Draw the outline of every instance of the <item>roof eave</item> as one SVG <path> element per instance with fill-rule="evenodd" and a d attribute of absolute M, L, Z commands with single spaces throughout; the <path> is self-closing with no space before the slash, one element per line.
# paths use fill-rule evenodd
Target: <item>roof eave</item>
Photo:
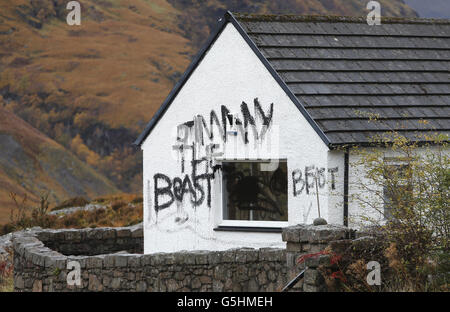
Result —
<path fill-rule="evenodd" d="M 353 16 L 331 15 L 304 15 L 288 14 L 280 15 L 268 14 L 264 15 L 258 14 L 238 13 L 234 13 L 234 16 L 241 20 L 264 22 L 268 21 L 273 22 L 330 22 L 363 23 L 367 23 L 367 16 Z M 413 17 L 390 17 L 382 16 L 380 21 L 384 24 L 450 24 L 450 19 L 423 18 Z"/>
<path fill-rule="evenodd" d="M 337 143 L 333 143 L 329 146 L 331 150 L 344 150 L 348 148 L 384 148 L 392 146 L 393 142 L 374 142 L 362 141 L 360 142 Z M 449 144 L 450 141 L 446 140 L 442 141 L 441 143 L 435 142 L 428 140 L 411 140 L 409 144 L 415 144 L 419 147 L 430 146 L 438 146 L 444 144 Z"/>

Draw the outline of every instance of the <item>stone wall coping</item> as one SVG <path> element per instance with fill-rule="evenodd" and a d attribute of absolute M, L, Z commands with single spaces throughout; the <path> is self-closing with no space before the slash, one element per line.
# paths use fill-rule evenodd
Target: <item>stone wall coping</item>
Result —
<path fill-rule="evenodd" d="M 271 248 L 254 249 L 250 248 L 237 248 L 219 251 L 202 250 L 147 254 L 133 253 L 142 251 L 143 237 L 142 224 L 130 227 L 112 228 L 64 229 L 58 230 L 36 228 L 15 233 L 13 237 L 14 259 L 14 290 L 19 291 L 194 291 L 250 291 L 274 291 L 285 285 L 287 277 L 286 257 L 287 253 L 285 249 Z M 68 285 L 68 273 L 72 268 L 68 264 L 72 261 L 77 261 L 80 267 L 80 285 Z"/>
<path fill-rule="evenodd" d="M 327 287 L 319 267 L 330 266 L 332 257 L 322 251 L 328 247 L 345 250 L 351 244 L 357 245 L 374 238 L 365 236 L 355 239 L 358 235 L 355 230 L 341 225 L 309 225 L 301 224 L 287 227 L 282 230 L 282 238 L 286 243 L 286 248 L 236 248 L 217 251 L 201 250 L 166 253 L 141 254 L 143 242 L 143 223 L 128 227 L 114 227 L 74 229 L 42 229 L 38 227 L 13 233 L 12 244 L 14 251 L 14 286 L 17 291 L 163 291 L 259 291 L 274 291 L 298 274 L 300 269 L 305 269 L 303 283 L 295 287 L 304 291 L 325 291 Z M 76 261 L 80 264 L 82 284 L 76 287 L 68 286 L 66 278 L 68 265 L 70 261 Z M 308 255 L 300 265 L 296 265 L 298 257 Z"/>
<path fill-rule="evenodd" d="M 296 225 L 283 228 L 282 233 L 282 240 L 286 242 L 295 243 L 323 244 L 325 244 L 336 240 L 354 238 L 355 236 L 355 230 L 341 225 L 332 224 L 322 225 L 315 226 L 315 225 L 300 224 Z"/>
<path fill-rule="evenodd" d="M 99 239 L 132 238 L 136 238 L 143 237 L 143 230 L 142 223 L 128 227 L 108 227 L 94 228 L 72 229 L 36 229 L 26 233 L 35 233 L 41 241 L 57 240 L 70 241 L 77 241 L 77 242 L 88 239 Z M 24 233 L 23 231 L 18 233 Z"/>
<path fill-rule="evenodd" d="M 220 251 L 199 250 L 195 251 L 182 251 L 171 253 L 138 254 L 126 253 L 114 253 L 94 255 L 65 255 L 46 246 L 46 241 L 59 240 L 68 243 L 88 239 L 97 239 L 129 237 L 140 237 L 142 233 L 142 225 L 138 226 L 113 228 L 107 227 L 103 228 L 69 229 L 35 229 L 28 231 L 16 232 L 12 239 L 15 252 L 34 264 L 43 267 L 56 267 L 60 269 L 65 268 L 68 261 L 79 261 L 81 268 L 100 268 L 150 266 L 159 266 L 165 264 L 196 265 L 213 265 L 225 263 L 255 263 L 260 261 L 277 262 L 285 261 L 286 254 L 285 249 L 271 248 L 254 249 L 250 248 L 237 248 Z"/>

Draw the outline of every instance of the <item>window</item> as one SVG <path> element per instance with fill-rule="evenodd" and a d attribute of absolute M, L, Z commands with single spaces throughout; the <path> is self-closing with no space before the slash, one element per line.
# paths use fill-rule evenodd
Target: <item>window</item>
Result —
<path fill-rule="evenodd" d="M 389 220 L 393 218 L 393 210 L 409 206 L 408 202 L 411 200 L 411 196 L 412 188 L 409 182 L 408 175 L 409 174 L 408 165 L 404 164 L 393 164 L 391 165 L 386 165 L 384 171 L 384 176 L 385 182 L 383 187 L 384 207 L 384 217 Z"/>
<path fill-rule="evenodd" d="M 259 161 L 231 161 L 222 163 L 223 181 L 222 185 L 223 199 L 223 220 L 258 221 L 288 221 L 287 200 L 287 161 L 279 161 L 278 166 L 275 170 L 269 171 L 265 171 L 266 168 L 270 167 L 269 162 Z"/>

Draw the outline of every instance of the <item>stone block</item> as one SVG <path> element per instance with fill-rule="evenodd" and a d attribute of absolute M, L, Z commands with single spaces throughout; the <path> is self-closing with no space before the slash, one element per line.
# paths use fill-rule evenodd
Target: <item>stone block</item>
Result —
<path fill-rule="evenodd" d="M 220 264 L 222 261 L 222 252 L 213 251 L 208 253 L 208 263 L 212 265 L 216 264 Z"/>
<path fill-rule="evenodd" d="M 103 259 L 104 267 L 107 268 L 113 268 L 115 264 L 115 256 L 113 255 L 105 255 Z"/>
<path fill-rule="evenodd" d="M 42 292 L 42 288 L 43 284 L 42 285 L 42 280 L 40 280 L 36 279 L 35 281 L 34 279 L 32 290 L 34 292 Z"/>
<path fill-rule="evenodd" d="M 59 241 L 65 241 L 66 238 L 65 233 L 67 231 L 63 230 L 55 230 L 52 236 L 54 236 L 50 239 L 54 240 Z"/>
<path fill-rule="evenodd" d="M 170 292 L 174 292 L 176 291 L 180 288 L 182 288 L 182 284 L 173 279 L 169 279 L 165 281 L 165 283 L 166 291 Z"/>
<path fill-rule="evenodd" d="M 55 261 L 55 265 L 54 263 L 55 268 L 59 269 L 61 270 L 66 269 L 67 265 L 67 257 L 59 257 L 54 259 Z"/>
<path fill-rule="evenodd" d="M 142 255 L 141 262 L 142 266 L 146 267 L 147 266 L 151 266 L 151 259 L 152 255 L 147 254 L 143 254 L 145 255 Z"/>
<path fill-rule="evenodd" d="M 128 260 L 129 256 L 125 255 L 115 255 L 114 258 L 115 267 L 126 267 L 128 263 Z"/>
<path fill-rule="evenodd" d="M 321 287 L 316 286 L 312 285 L 311 285 L 304 283 L 303 286 L 303 291 L 306 292 L 319 292 L 323 291 L 323 288 Z"/>
<path fill-rule="evenodd" d="M 212 278 L 209 276 L 203 275 L 205 276 L 200 276 L 200 282 L 203 284 L 211 284 L 212 282 Z"/>
<path fill-rule="evenodd" d="M 246 252 L 246 261 L 247 263 L 258 262 L 259 260 L 259 250 L 255 249 L 247 249 Z"/>
<path fill-rule="evenodd" d="M 130 255 L 128 261 L 128 266 L 131 267 L 136 268 L 141 266 L 142 264 L 141 259 L 142 261 L 142 255 Z"/>
<path fill-rule="evenodd" d="M 45 260 L 44 258 L 38 249 L 33 248 L 30 252 L 31 260 L 32 263 L 37 266 L 42 266 L 43 268 L 45 264 Z"/>
<path fill-rule="evenodd" d="M 302 252 L 311 252 L 312 246 L 310 243 L 303 243 L 302 246 Z"/>
<path fill-rule="evenodd" d="M 305 263 L 306 267 L 312 268 L 316 268 L 321 265 L 327 266 L 330 262 L 330 256 L 328 255 L 317 255 L 319 256 L 315 256 L 307 258 L 306 257 Z"/>
<path fill-rule="evenodd" d="M 38 233 L 37 235 L 38 239 L 44 242 L 48 241 L 52 238 L 53 234 L 50 231 L 44 230 L 43 231 Z"/>
<path fill-rule="evenodd" d="M 151 266 L 157 266 L 163 264 L 164 264 L 164 258 L 162 253 L 157 253 L 149 255 L 150 259 Z"/>
<path fill-rule="evenodd" d="M 292 226 L 284 228 L 282 235 L 283 241 L 294 243 L 298 242 L 321 243 L 326 243 L 330 241 L 349 238 L 354 236 L 354 230 L 348 228 L 343 226 L 330 224 L 324 225 L 320 225 L 316 226 L 312 225 L 301 224 L 301 225 Z"/>
<path fill-rule="evenodd" d="M 116 230 L 111 228 L 104 228 L 102 232 L 102 239 L 105 240 L 114 240 L 116 237 Z"/>
<path fill-rule="evenodd" d="M 101 281 L 97 276 L 93 274 L 89 274 L 88 286 L 88 290 L 91 291 L 96 291 L 98 292 L 103 291 L 104 287 Z"/>
<path fill-rule="evenodd" d="M 176 279 L 178 281 L 183 281 L 186 275 L 182 272 L 176 272 L 174 275 L 174 279 Z"/>
<path fill-rule="evenodd" d="M 15 275 L 14 278 L 14 288 L 17 289 L 21 290 L 25 287 L 23 277 L 19 275 Z"/>
<path fill-rule="evenodd" d="M 104 260 L 102 256 L 94 256 L 90 257 L 87 257 L 86 262 L 86 267 L 89 269 L 94 269 L 99 268 L 100 270 L 103 266 L 103 260 Z"/>
<path fill-rule="evenodd" d="M 200 265 L 207 265 L 209 263 L 208 260 L 208 251 L 199 251 L 194 254 L 195 256 L 195 264 Z"/>
<path fill-rule="evenodd" d="M 117 228 L 116 230 L 116 234 L 117 238 L 131 237 L 131 230 L 129 228 L 125 228 L 121 227 L 123 228 Z"/>
<path fill-rule="evenodd" d="M 327 243 L 331 241 L 336 240 L 345 239 L 349 237 L 352 230 L 344 226 L 335 225 L 326 225 L 314 226 L 310 227 L 308 233 L 308 241 L 311 243 Z"/>
<path fill-rule="evenodd" d="M 110 287 L 114 290 L 119 290 L 120 288 L 122 283 L 122 279 L 118 277 L 112 279 Z"/>
<path fill-rule="evenodd" d="M 246 251 L 240 250 L 236 250 L 235 255 L 235 259 L 236 263 L 240 263 L 242 264 L 246 262 Z"/>
<path fill-rule="evenodd" d="M 192 279 L 191 285 L 192 289 L 199 289 L 201 286 L 202 285 L 200 279 L 196 277 L 197 278 Z"/>
<path fill-rule="evenodd" d="M 286 258 L 286 251 L 285 249 L 267 248 L 261 248 L 259 251 L 259 257 L 258 259 L 262 261 L 277 262 L 284 262 Z"/>
<path fill-rule="evenodd" d="M 131 229 L 131 236 L 132 238 L 136 238 L 143 237 L 144 236 L 143 232 L 143 228 L 141 227 L 138 227 Z"/>
<path fill-rule="evenodd" d="M 45 255 L 44 258 L 44 266 L 47 268 L 57 268 L 57 260 L 65 260 L 65 257 L 57 256 L 56 256 L 52 254 L 48 255 Z"/>
<path fill-rule="evenodd" d="M 300 252 L 304 249 L 302 247 L 303 245 L 303 244 L 298 242 L 294 242 L 288 241 L 286 245 L 286 250 L 289 252 Z"/>
<path fill-rule="evenodd" d="M 232 249 L 224 251 L 222 251 L 222 262 L 225 263 L 234 263 L 236 258 L 236 250 Z"/>
<path fill-rule="evenodd" d="M 81 242 L 82 238 L 81 232 L 78 230 L 66 230 L 65 233 L 65 240 L 71 242 Z"/>
<path fill-rule="evenodd" d="M 161 254 L 161 257 L 164 259 L 162 260 L 165 264 L 170 265 L 172 265 L 179 262 L 176 261 L 178 260 L 183 261 L 185 257 L 176 258 L 179 256 L 173 253 L 168 253 L 170 254 Z"/>
<path fill-rule="evenodd" d="M 299 235 L 299 230 L 298 226 L 291 226 L 283 228 L 282 233 L 282 240 L 286 242 L 293 242 L 295 243 L 300 242 Z"/>
<path fill-rule="evenodd" d="M 261 271 L 258 275 L 257 278 L 258 284 L 261 286 L 266 284 L 267 282 L 267 276 L 265 271 Z"/>
<path fill-rule="evenodd" d="M 212 288 L 213 286 L 212 290 L 215 292 L 222 292 L 224 289 L 224 284 L 220 281 L 214 279 L 213 281 Z"/>
<path fill-rule="evenodd" d="M 86 239 L 89 240 L 101 240 L 102 238 L 102 230 L 100 229 L 90 229 L 86 231 Z"/>
<path fill-rule="evenodd" d="M 145 281 L 138 281 L 136 285 L 136 291 L 139 292 L 145 292 L 147 289 L 147 285 Z"/>
<path fill-rule="evenodd" d="M 102 283 L 104 287 L 109 287 L 111 283 L 112 279 L 108 276 L 104 276 L 102 280 Z"/>
<path fill-rule="evenodd" d="M 305 272 L 304 279 L 304 283 L 307 284 L 316 286 L 320 286 L 324 281 L 323 277 L 319 271 L 318 270 L 309 268 Z"/>
<path fill-rule="evenodd" d="M 322 251 L 326 249 L 328 245 L 326 244 L 316 243 L 318 244 L 310 244 L 310 249 L 309 247 L 308 253 L 317 253 Z"/>

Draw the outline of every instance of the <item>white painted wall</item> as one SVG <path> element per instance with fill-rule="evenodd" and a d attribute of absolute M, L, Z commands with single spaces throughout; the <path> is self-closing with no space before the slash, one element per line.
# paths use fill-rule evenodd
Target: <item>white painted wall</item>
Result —
<path fill-rule="evenodd" d="M 332 150 L 328 152 L 328 168 L 337 168 L 338 171 L 334 173 L 334 188 L 331 184 L 333 178 L 329 172 L 328 175 L 328 179 L 329 183 L 327 191 L 328 191 L 328 213 L 326 219 L 329 224 L 336 224 L 343 225 L 344 219 L 344 164 L 345 158 L 344 151 L 340 150 Z"/>
<path fill-rule="evenodd" d="M 216 128 L 213 142 L 221 145 L 221 150 L 226 149 L 224 157 L 239 158 L 283 158 L 288 160 L 288 224 L 309 223 L 317 216 L 317 199 L 313 186 L 308 195 L 305 188 L 294 197 L 292 172 L 300 169 L 304 179 L 305 167 L 325 168 L 326 177 L 328 181 L 318 193 L 322 216 L 337 223 L 342 223 L 342 207 L 337 196 L 328 198 L 330 175 L 326 170 L 330 167 L 338 167 L 337 177 L 343 179 L 343 154 L 338 152 L 329 153 L 327 147 L 233 26 L 229 23 L 202 61 L 185 84 L 163 116 L 143 144 L 144 158 L 144 253 L 180 251 L 178 250 L 222 250 L 237 247 L 284 247 L 280 233 L 221 232 L 212 230 L 221 222 L 222 205 L 220 177 L 217 173 L 212 188 L 212 197 L 211 208 L 207 207 L 206 200 L 200 205 L 194 208 L 187 193 L 182 201 L 155 213 L 154 174 L 161 173 L 171 178 L 182 177 L 181 168 L 181 160 L 172 148 L 176 143 L 176 126 L 190 120 L 197 114 L 203 115 L 209 124 L 209 115 L 212 108 L 221 119 L 221 105 L 225 105 L 241 118 L 240 106 L 243 100 L 248 104 L 251 114 L 255 115 L 253 108 L 253 100 L 257 97 L 264 111 L 268 110 L 272 102 L 274 106 L 272 125 L 269 130 L 273 148 L 269 152 L 267 139 L 260 144 L 254 144 L 252 132 L 249 132 L 250 143 L 244 145 L 240 136 L 232 140 L 231 136 L 225 145 L 218 137 Z M 190 174 L 190 153 L 186 156 L 185 172 Z M 341 190 L 342 182 L 336 181 L 337 191 Z M 301 188 L 302 181 L 296 183 L 297 190 Z M 206 188 L 206 181 L 199 184 Z"/>

